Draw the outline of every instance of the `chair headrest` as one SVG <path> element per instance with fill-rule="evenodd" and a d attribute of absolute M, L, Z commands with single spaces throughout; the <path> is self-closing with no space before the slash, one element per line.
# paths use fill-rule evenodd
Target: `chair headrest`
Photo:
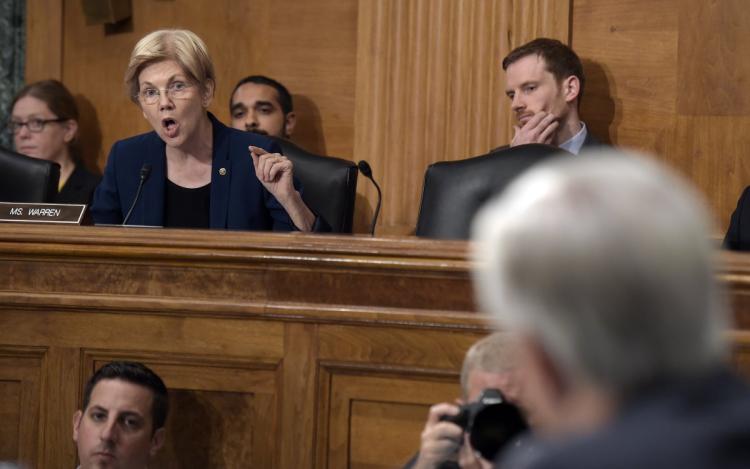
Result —
<path fill-rule="evenodd" d="M 19 154 L 5 148 L 0 147 L 0 200 L 10 202 L 53 202 L 57 192 L 57 187 L 59 180 L 60 166 L 56 163 Z"/>
<path fill-rule="evenodd" d="M 462 160 L 433 163 L 427 168 L 416 232 L 417 236 L 451 239 L 469 239 L 471 220 L 483 203 L 503 190 L 515 178 L 533 165 L 550 157 L 571 154 L 554 146 L 539 144 L 530 144 L 520 146 L 499 148 L 487 154 Z"/>
<path fill-rule="evenodd" d="M 351 233 L 352 229 L 358 170 L 356 164 L 351 161 L 339 158 L 314 154 L 285 139 L 276 138 L 277 143 L 281 146 L 283 154 L 293 162 L 295 176 L 303 185 L 302 198 L 311 209 L 324 219 L 333 232 L 346 233 Z"/>

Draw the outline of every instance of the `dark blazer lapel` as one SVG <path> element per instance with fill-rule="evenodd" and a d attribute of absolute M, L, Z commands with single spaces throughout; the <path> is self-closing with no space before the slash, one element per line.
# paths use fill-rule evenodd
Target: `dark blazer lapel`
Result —
<path fill-rule="evenodd" d="M 211 120 L 213 128 L 213 155 L 211 180 L 210 211 L 210 228 L 214 228 L 223 229 L 227 227 L 227 221 L 229 206 L 229 194 L 231 178 L 232 176 L 230 154 L 230 137 L 231 133 L 227 127 L 222 124 L 210 113 L 207 114 Z"/>
<path fill-rule="evenodd" d="M 600 146 L 603 144 L 594 136 L 589 128 L 587 128 L 587 132 L 586 136 L 582 145 L 582 148 L 589 147 L 593 147 Z"/>
<path fill-rule="evenodd" d="M 143 158 L 143 164 L 152 164 L 151 174 L 142 189 L 141 200 L 135 210 L 140 208 L 141 213 L 139 217 L 134 217 L 133 224 L 137 224 L 153 226 L 164 226 L 164 204 L 166 177 L 166 163 L 165 144 L 155 132 L 150 135 L 146 153 Z"/>

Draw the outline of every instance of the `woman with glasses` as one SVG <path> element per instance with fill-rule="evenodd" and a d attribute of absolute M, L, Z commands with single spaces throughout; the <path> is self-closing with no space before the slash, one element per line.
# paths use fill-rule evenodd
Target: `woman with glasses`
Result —
<path fill-rule="evenodd" d="M 95 189 L 100 178 L 89 172 L 80 161 L 76 143 L 78 130 L 78 110 L 74 98 L 63 84 L 55 80 L 44 80 L 27 85 L 15 96 L 11 104 L 11 115 L 7 127 L 13 134 L 14 145 L 17 152 L 25 155 L 58 163 L 60 167 L 60 178 L 56 202 L 90 204 Z"/>
<path fill-rule="evenodd" d="M 226 127 L 207 111 L 216 87 L 214 69 L 203 41 L 192 32 L 184 30 L 159 30 L 146 35 L 135 45 L 124 79 L 132 99 L 154 131 L 114 143 L 109 155 L 102 182 L 96 192 L 92 209 L 94 221 L 99 224 L 126 224 L 177 227 L 261 230 L 292 230 L 311 231 L 316 224 L 316 217 L 304 203 L 298 189 L 294 184 L 292 163 L 279 153 L 279 147 L 268 138 Z"/>

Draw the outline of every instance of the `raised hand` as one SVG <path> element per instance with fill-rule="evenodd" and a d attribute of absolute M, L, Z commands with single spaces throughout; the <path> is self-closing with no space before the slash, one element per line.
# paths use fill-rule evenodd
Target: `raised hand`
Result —
<path fill-rule="evenodd" d="M 511 147 L 523 144 L 535 143 L 552 144 L 557 129 L 559 125 L 556 115 L 542 111 L 535 114 L 522 126 L 514 125 L 514 136 L 510 144 Z"/>
<path fill-rule="evenodd" d="M 261 148 L 253 146 L 249 146 L 249 150 L 253 161 L 256 176 L 263 186 L 281 202 L 289 198 L 295 190 L 293 183 L 293 163 L 283 155 L 278 153 L 270 153 Z"/>
<path fill-rule="evenodd" d="M 301 231 L 311 231 L 316 218 L 312 211 L 305 204 L 299 192 L 294 188 L 293 179 L 293 163 L 286 157 L 278 153 L 270 153 L 260 147 L 249 146 L 250 155 L 253 161 L 256 176 L 263 186 L 278 200 L 289 216 L 296 227 Z"/>

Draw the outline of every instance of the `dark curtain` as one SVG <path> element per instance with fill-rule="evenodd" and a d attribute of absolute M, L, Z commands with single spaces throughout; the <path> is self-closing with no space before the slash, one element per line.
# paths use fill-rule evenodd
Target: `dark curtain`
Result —
<path fill-rule="evenodd" d="M 0 113 L 2 132 L 0 132 L 0 145 L 10 148 L 12 147 L 12 137 L 5 128 L 10 111 L 8 107 L 15 93 L 24 85 L 25 30 L 25 0 L 0 0 Z"/>

